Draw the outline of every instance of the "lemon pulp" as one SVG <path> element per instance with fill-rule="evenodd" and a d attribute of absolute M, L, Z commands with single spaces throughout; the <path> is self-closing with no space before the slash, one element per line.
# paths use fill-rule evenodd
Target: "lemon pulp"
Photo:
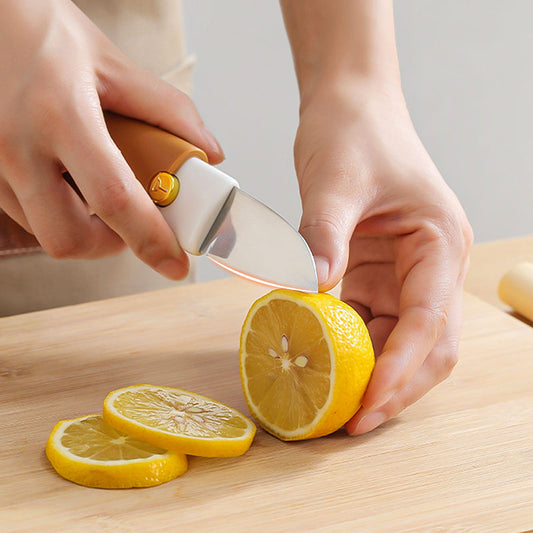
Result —
<path fill-rule="evenodd" d="M 62 446 L 68 449 L 73 455 L 98 461 L 116 461 L 140 459 L 166 454 L 167 451 L 119 432 L 110 426 L 99 416 L 83 419 L 77 424 L 69 425 L 65 430 L 61 439 Z"/>
<path fill-rule="evenodd" d="M 245 372 L 249 377 L 248 385 L 252 402 L 273 424 L 286 431 L 310 424 L 328 400 L 331 380 L 331 368 L 330 351 L 320 323 L 309 310 L 294 302 L 277 299 L 258 310 L 251 322 L 251 329 L 245 342 L 247 357 L 245 361 Z M 278 317 L 287 317 L 283 321 Z"/>
<path fill-rule="evenodd" d="M 255 426 L 251 421 L 236 410 L 221 403 L 191 392 L 175 388 L 150 385 L 136 385 L 111 392 L 104 401 L 104 417 L 113 427 L 158 446 L 187 454 L 205 456 L 231 456 L 240 455 L 248 449 L 255 434 Z"/>
<path fill-rule="evenodd" d="M 127 435 L 109 426 L 100 415 L 90 415 L 76 419 L 58 422 L 50 434 L 46 447 L 47 456 L 55 470 L 64 478 L 82 485 L 104 488 L 124 488 L 153 486 L 173 479 L 187 470 L 187 460 L 184 455 L 170 452 Z"/>

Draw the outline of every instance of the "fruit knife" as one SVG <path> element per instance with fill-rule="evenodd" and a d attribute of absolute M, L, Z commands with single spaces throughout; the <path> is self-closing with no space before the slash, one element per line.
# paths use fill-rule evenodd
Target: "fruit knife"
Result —
<path fill-rule="evenodd" d="M 152 199 L 173 231 L 182 248 L 191 255 L 205 255 L 218 266 L 240 276 L 266 285 L 310 292 L 318 292 L 318 284 L 314 259 L 306 241 L 290 224 L 274 211 L 242 190 L 235 179 L 208 163 L 206 154 L 194 145 L 166 131 L 137 120 L 106 112 L 105 117 L 109 132 L 136 176 Z"/>

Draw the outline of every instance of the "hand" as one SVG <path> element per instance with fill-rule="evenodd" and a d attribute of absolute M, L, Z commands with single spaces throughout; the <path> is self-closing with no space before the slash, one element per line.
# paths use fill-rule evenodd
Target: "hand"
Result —
<path fill-rule="evenodd" d="M 165 221 L 134 176 L 106 129 L 102 109 L 143 120 L 181 136 L 203 149 L 213 163 L 222 161 L 222 152 L 214 137 L 204 126 L 193 104 L 186 95 L 132 63 L 68 0 L 49 0 L 42 2 L 27 0 L 4 0 L 0 6 L 0 67 L 2 74 L 0 85 L 0 207 L 29 232 L 34 233 L 46 252 L 53 257 L 94 258 L 118 253 L 126 243 L 138 257 L 167 277 L 178 280 L 187 274 L 188 260 Z M 66 169 L 85 198 L 86 204 L 61 177 Z"/>
<path fill-rule="evenodd" d="M 345 426 L 349 434 L 359 434 L 367 432 L 399 413 L 448 376 L 456 362 L 460 332 L 462 290 L 472 238 L 472 231 L 458 200 L 445 183 L 416 135 L 400 91 L 394 87 L 360 87 L 344 84 L 319 93 L 302 103 L 301 120 L 295 144 L 295 159 L 303 206 L 303 213 L 300 230 L 315 254 L 321 290 L 329 290 L 342 279 L 341 298 L 357 310 L 368 326 L 377 358 L 375 368 L 362 402 L 363 406 Z"/>

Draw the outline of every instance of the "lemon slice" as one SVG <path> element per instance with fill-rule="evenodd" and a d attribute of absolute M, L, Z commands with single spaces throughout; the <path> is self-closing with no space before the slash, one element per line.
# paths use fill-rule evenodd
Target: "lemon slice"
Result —
<path fill-rule="evenodd" d="M 140 439 L 161 447 L 187 454 L 208 457 L 228 457 L 242 455 L 250 446 L 255 434 L 256 428 L 253 422 L 237 411 L 225 405 L 200 395 L 180 389 L 148 385 L 135 385 L 110 392 L 104 402 L 103 415 L 110 425 Z"/>
<path fill-rule="evenodd" d="M 47 441 L 46 454 L 57 473 L 66 479 L 85 486 L 104 488 L 125 488 L 154 486 L 172 480 L 187 471 L 187 459 L 185 455 L 167 451 L 136 439 L 116 430 L 108 425 L 100 415 L 90 415 L 84 417 L 57 422 Z"/>
<path fill-rule="evenodd" d="M 323 436 L 335 431 L 344 425 L 358 410 L 374 366 L 374 354 L 368 331 L 363 321 L 353 308 L 329 294 L 309 294 L 287 290 L 275 290 L 257 300 L 252 306 L 243 324 L 240 346 L 240 371 L 244 395 L 251 413 L 264 429 L 283 440 L 297 440 Z"/>

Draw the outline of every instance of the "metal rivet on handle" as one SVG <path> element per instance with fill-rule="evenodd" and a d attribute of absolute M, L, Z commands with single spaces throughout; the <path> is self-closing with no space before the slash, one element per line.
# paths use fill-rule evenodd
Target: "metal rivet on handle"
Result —
<path fill-rule="evenodd" d="M 152 179 L 149 186 L 148 193 L 155 204 L 162 207 L 167 206 L 174 201 L 178 194 L 180 186 L 179 181 L 176 176 L 167 172 L 158 172 Z"/>

